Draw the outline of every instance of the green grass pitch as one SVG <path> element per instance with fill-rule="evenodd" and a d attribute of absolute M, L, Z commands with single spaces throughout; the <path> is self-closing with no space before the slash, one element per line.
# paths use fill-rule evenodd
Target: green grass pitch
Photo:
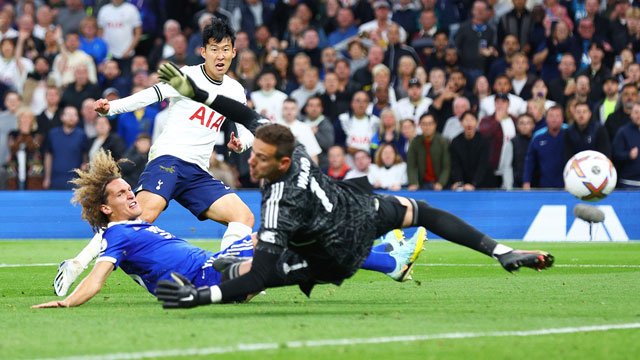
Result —
<path fill-rule="evenodd" d="M 0 359 L 72 358 L 77 359 L 192 358 L 263 359 L 640 359 L 640 243 L 507 243 L 513 247 L 549 250 L 556 258 L 556 266 L 542 273 L 524 269 L 514 275 L 505 272 L 491 259 L 448 242 L 434 241 L 427 244 L 413 275 L 414 281 L 397 283 L 378 273 L 362 271 L 339 287 L 323 285 L 315 288 L 309 299 L 295 287 L 272 289 L 247 304 L 216 305 L 187 310 L 163 310 L 158 302 L 120 270 L 113 273 L 100 294 L 80 308 L 30 310 L 31 305 L 53 300 L 51 283 L 57 266 L 0 267 Z M 53 240 L 49 241 L 0 241 L 0 264 L 30 264 L 53 263 L 72 256 L 84 246 L 85 242 Z M 195 244 L 215 251 L 220 242 L 206 241 Z M 628 329 L 601 330 L 619 324 L 630 324 Z M 588 326 L 603 326 L 599 331 L 583 331 Z"/>

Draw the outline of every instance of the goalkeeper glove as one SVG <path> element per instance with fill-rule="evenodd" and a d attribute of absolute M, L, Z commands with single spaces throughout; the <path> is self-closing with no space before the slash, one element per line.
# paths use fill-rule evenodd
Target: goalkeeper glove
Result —
<path fill-rule="evenodd" d="M 198 87 L 189 76 L 185 75 L 175 64 L 170 62 L 162 64 L 158 70 L 159 75 L 159 81 L 169 84 L 174 88 L 182 95 L 191 99 L 197 102 L 203 103 L 209 106 L 215 98 L 215 94 L 210 94 Z"/>
<path fill-rule="evenodd" d="M 159 281 L 156 290 L 156 295 L 159 301 L 163 301 L 163 308 L 167 309 L 172 308 L 190 308 L 202 305 L 211 304 L 211 295 L 210 288 L 207 286 L 197 288 L 186 278 L 180 274 L 172 271 L 171 276 L 175 282 L 166 280 Z"/>

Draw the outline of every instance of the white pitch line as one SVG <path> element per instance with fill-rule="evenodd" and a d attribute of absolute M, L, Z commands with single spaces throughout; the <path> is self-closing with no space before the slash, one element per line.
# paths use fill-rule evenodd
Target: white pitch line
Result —
<path fill-rule="evenodd" d="M 29 267 L 48 266 L 56 266 L 60 264 L 58 263 L 37 263 L 33 264 L 0 264 L 0 268 L 5 268 L 24 267 Z"/>
<path fill-rule="evenodd" d="M 520 331 L 465 332 L 446 333 L 425 335 L 410 335 L 385 337 L 332 339 L 299 341 L 292 341 L 281 343 L 266 343 L 240 344 L 233 346 L 160 350 L 125 353 L 117 353 L 98 355 L 86 355 L 56 358 L 38 359 L 41 360 L 126 360 L 165 357 L 178 356 L 182 357 L 266 350 L 289 348 L 299 348 L 372 344 L 425 341 L 444 339 L 463 339 L 483 337 L 501 337 L 516 336 L 520 337 L 587 332 L 632 329 L 640 328 L 640 323 L 628 323 L 626 324 L 615 324 L 543 329 Z"/>
<path fill-rule="evenodd" d="M 621 264 L 617 265 L 613 264 L 557 264 L 552 267 L 573 268 L 640 268 L 640 265 Z M 458 264 L 436 263 L 420 263 L 414 265 L 418 266 L 443 267 L 489 267 L 500 266 L 500 264 Z"/>

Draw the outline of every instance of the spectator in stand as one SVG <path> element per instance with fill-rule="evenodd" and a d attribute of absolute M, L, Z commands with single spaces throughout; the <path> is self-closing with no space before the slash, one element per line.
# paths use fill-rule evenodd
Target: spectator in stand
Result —
<path fill-rule="evenodd" d="M 545 81 L 549 82 L 558 77 L 560 64 L 564 55 L 570 53 L 575 42 L 570 30 L 569 25 L 563 21 L 559 21 L 553 28 L 553 32 L 546 36 L 546 38 L 535 51 L 533 58 L 533 64 L 537 67 L 541 67 L 541 76 Z M 575 61 L 574 63 L 574 72 L 575 70 Z"/>
<path fill-rule="evenodd" d="M 19 94 L 15 91 L 9 90 L 4 94 L 4 108 L 7 110 L 0 112 L 0 169 L 2 169 L 2 165 L 7 162 L 9 155 L 7 141 L 9 133 L 15 130 L 18 123 L 17 112 L 22 104 L 22 100 Z M 0 188 L 4 188 L 4 181 L 0 179 Z"/>
<path fill-rule="evenodd" d="M 303 33 L 305 29 L 300 18 L 293 16 L 288 19 L 287 24 L 287 29 L 283 36 L 282 36 L 280 48 L 283 49 L 288 56 L 293 56 L 302 51 L 301 45 L 303 41 Z"/>
<path fill-rule="evenodd" d="M 334 71 L 336 62 L 338 57 L 337 51 L 332 47 L 327 47 L 322 49 L 321 58 L 322 67 L 320 69 L 320 78 L 323 79 L 326 73 Z"/>
<path fill-rule="evenodd" d="M 311 67 L 311 60 L 308 55 L 303 53 L 299 53 L 294 56 L 292 68 L 293 76 L 287 84 L 285 92 L 289 94 L 303 84 L 303 77 L 305 70 Z"/>
<path fill-rule="evenodd" d="M 571 157 L 579 152 L 586 150 L 595 150 L 611 158 L 611 143 L 605 127 L 599 122 L 592 118 L 590 107 L 586 102 L 577 102 L 575 109 L 575 122 L 569 126 L 564 135 L 564 153 L 565 161 L 568 161 Z"/>
<path fill-rule="evenodd" d="M 611 141 L 615 138 L 619 129 L 623 126 L 630 122 L 631 118 L 630 117 L 633 107 L 638 101 L 638 88 L 636 85 L 628 84 L 623 87 L 620 98 L 621 103 L 617 110 L 614 111 L 607 119 L 605 125 Z"/>
<path fill-rule="evenodd" d="M 38 130 L 43 136 L 43 140 L 42 144 L 46 144 L 46 138 L 50 130 L 56 127 L 63 126 L 60 118 L 62 111 L 60 107 L 61 94 L 60 89 L 55 86 L 51 85 L 47 87 L 45 95 L 46 103 L 46 107 L 44 111 L 37 116 Z"/>
<path fill-rule="evenodd" d="M 6 167 L 8 175 L 7 184 L 7 190 L 38 190 L 42 189 L 43 174 L 43 161 L 40 149 L 42 142 L 42 136 L 37 131 L 37 124 L 34 113 L 28 108 L 24 107 L 18 110 L 17 115 L 18 120 L 17 129 L 9 133 L 8 138 L 8 142 L 10 157 Z"/>
<path fill-rule="evenodd" d="M 636 189 L 640 189 L 640 159 L 638 156 L 640 145 L 640 104 L 635 103 L 632 109 L 631 116 L 631 122 L 621 127 L 613 141 L 613 158 L 617 166 L 618 176 L 618 187 L 623 188 Z"/>
<path fill-rule="evenodd" d="M 349 110 L 349 96 L 339 89 L 339 82 L 338 75 L 334 72 L 326 74 L 323 82 L 325 91 L 320 96 L 322 103 L 323 113 L 332 124 L 337 119 L 338 115 Z"/>
<path fill-rule="evenodd" d="M 257 89 L 257 83 L 256 85 L 257 78 L 260 73 L 260 67 L 258 63 L 254 52 L 250 49 L 245 49 L 237 53 L 238 62 L 234 72 L 237 79 L 249 93 Z"/>
<path fill-rule="evenodd" d="M 291 98 L 287 98 L 283 103 L 282 112 L 282 120 L 281 124 L 287 126 L 291 131 L 297 141 L 305 147 L 306 152 L 315 163 L 318 164 L 318 156 L 322 151 L 309 124 L 298 120 L 299 110 L 295 99 Z"/>
<path fill-rule="evenodd" d="M 62 103 L 65 105 L 71 105 L 80 110 L 83 101 L 88 98 L 92 98 L 96 99 L 100 97 L 101 92 L 99 87 L 89 81 L 89 75 L 87 67 L 81 64 L 74 68 L 74 81 L 67 86 L 64 91 L 62 97 Z"/>
<path fill-rule="evenodd" d="M 390 91 L 388 86 L 377 86 L 374 91 L 373 98 L 368 107 L 366 111 L 367 114 L 371 114 L 380 117 L 382 111 L 391 107 L 389 100 L 389 95 Z"/>
<path fill-rule="evenodd" d="M 449 142 L 442 136 L 436 132 L 436 121 L 432 114 L 424 114 L 420 119 L 420 127 L 422 131 L 422 135 L 418 135 L 411 141 L 407 155 L 408 190 L 412 190 L 425 189 L 438 191 L 444 189 L 448 184 L 451 173 L 451 166 L 449 148 Z"/>
<path fill-rule="evenodd" d="M 333 121 L 329 118 L 323 115 L 323 105 L 322 98 L 316 95 L 308 99 L 304 109 L 306 116 L 304 119 L 304 123 L 309 125 L 322 151 L 318 155 L 318 164 L 320 168 L 324 170 L 328 168 L 328 152 L 330 147 L 334 145 L 335 135 L 333 125 Z"/>
<path fill-rule="evenodd" d="M 50 64 L 52 64 L 56 57 L 60 54 L 61 48 L 61 29 L 57 28 L 53 28 L 55 29 L 50 29 L 46 31 L 44 40 L 45 48 L 42 54 L 45 58 L 46 57 Z"/>
<path fill-rule="evenodd" d="M 544 106 L 544 104 L 538 101 L 534 100 L 529 100 L 527 103 L 527 112 L 534 120 L 534 127 L 533 131 L 534 133 L 541 129 L 541 128 L 546 127 L 546 121 L 545 116 L 546 112 Z"/>
<path fill-rule="evenodd" d="M 28 73 L 23 88 L 23 97 L 25 105 L 28 105 L 35 114 L 41 113 L 46 107 L 46 101 L 45 96 L 50 73 L 50 65 L 47 59 L 43 56 L 39 56 L 34 59 L 34 70 Z"/>
<path fill-rule="evenodd" d="M 12 28 L 13 20 L 13 13 L 12 9 L 5 5 L 0 12 L 0 40 L 9 39 L 13 39 L 17 38 L 18 34 L 16 30 Z"/>
<path fill-rule="evenodd" d="M 578 72 L 577 76 L 586 75 L 590 82 L 589 104 L 594 104 L 604 97 L 602 87 L 605 79 L 611 76 L 611 73 L 609 69 L 603 62 L 605 54 L 605 50 L 602 44 L 597 42 L 593 42 L 589 45 L 588 54 L 591 61 L 589 65 L 584 69 Z"/>
<path fill-rule="evenodd" d="M 433 43 L 433 47 L 425 47 L 419 54 L 422 63 L 429 70 L 436 68 L 445 68 L 445 57 L 446 49 L 449 48 L 449 41 L 448 32 L 442 30 L 438 30 L 434 36 Z"/>
<path fill-rule="evenodd" d="M 473 2 L 471 13 L 471 19 L 461 24 L 454 37 L 456 48 L 468 50 L 461 53 L 460 64 L 465 72 L 474 80 L 486 70 L 492 58 L 498 55 L 494 41 L 494 29 L 487 24 L 488 4 L 484 1 L 478 0 Z"/>
<path fill-rule="evenodd" d="M 339 91 L 344 93 L 349 100 L 357 90 L 358 92 L 363 86 L 351 78 L 350 74 L 350 66 L 348 61 L 344 59 L 339 59 L 336 63 L 335 73 L 338 77 L 338 87 Z"/>
<path fill-rule="evenodd" d="M 102 38 L 97 36 L 98 29 L 96 17 L 91 16 L 86 16 L 80 24 L 80 44 L 79 49 L 91 56 L 96 64 L 99 65 L 103 63 L 107 56 L 109 51 L 106 43 Z"/>
<path fill-rule="evenodd" d="M 398 0 L 393 6 L 392 16 L 392 20 L 404 29 L 408 33 L 408 37 L 411 38 L 413 34 L 417 32 L 419 28 L 418 26 L 418 22 L 420 15 L 420 7 L 415 1 L 411 0 Z"/>
<path fill-rule="evenodd" d="M 474 95 L 469 99 L 471 106 L 471 110 L 477 113 L 480 104 L 483 100 L 491 95 L 491 88 L 489 83 L 487 77 L 483 75 L 477 78 L 474 84 L 472 94 Z"/>
<path fill-rule="evenodd" d="M 410 143 L 417 135 L 416 126 L 413 119 L 404 119 L 400 121 L 400 132 L 402 136 L 405 140 L 404 153 L 408 153 L 408 148 Z"/>
<path fill-rule="evenodd" d="M 412 57 L 404 55 L 406 56 L 402 56 L 398 62 L 397 71 L 395 77 L 393 81 L 394 92 L 396 93 L 396 98 L 399 99 L 406 98 L 408 95 L 409 81 L 413 78 L 417 65 L 416 61 Z M 422 94 L 422 83 L 419 83 L 420 87 L 420 94 Z"/>
<path fill-rule="evenodd" d="M 543 132 L 536 133 L 531 141 L 527 151 L 523 176 L 523 189 L 528 190 L 532 188 L 532 184 L 538 184 L 538 187 L 545 188 L 564 188 L 562 172 L 565 164 L 564 157 L 558 154 L 563 154 L 564 148 L 564 139 L 565 131 L 563 127 L 563 112 L 561 106 L 555 106 L 550 108 L 547 112 L 546 120 L 547 126 Z"/>
<path fill-rule="evenodd" d="M 300 43 L 301 51 L 308 55 L 310 57 L 312 65 L 318 68 L 322 68 L 321 54 L 322 50 L 320 46 L 320 39 L 318 34 L 318 30 L 314 28 L 306 28 L 302 34 L 302 38 Z"/>
<path fill-rule="evenodd" d="M 587 75 L 580 75 L 576 77 L 576 84 L 575 91 L 573 97 L 578 102 L 587 102 L 591 107 L 592 103 L 590 101 L 589 94 L 591 93 L 591 89 L 589 79 Z"/>
<path fill-rule="evenodd" d="M 23 56 L 33 61 L 36 57 L 44 51 L 44 42 L 38 38 L 33 35 L 34 23 L 33 17 L 24 13 L 18 20 L 18 33 L 24 33 L 23 37 L 25 38 L 24 43 Z"/>
<path fill-rule="evenodd" d="M 529 39 L 530 31 L 533 23 L 531 14 L 525 6 L 527 0 L 513 0 L 513 9 L 509 12 L 501 17 L 500 16 L 498 27 L 497 29 L 498 41 L 501 44 L 507 35 L 514 35 L 520 44 L 520 49 L 526 54 L 530 54 L 532 49 L 530 48 Z"/>
<path fill-rule="evenodd" d="M 488 158 L 489 146 L 488 141 L 480 134 L 476 130 L 479 121 L 473 112 L 467 111 L 462 116 L 460 121 L 464 130 L 462 134 L 458 135 L 451 143 L 449 150 L 451 159 L 451 174 L 452 190 L 465 191 L 473 191 L 477 188 L 487 187 L 486 177 L 492 176 Z"/>
<path fill-rule="evenodd" d="M 621 29 L 612 34 L 612 43 L 615 53 L 618 54 L 625 48 L 629 48 L 636 52 L 640 51 L 640 10 L 636 4 L 632 7 L 628 8 L 625 12 L 624 19 L 626 23 L 625 30 Z"/>
<path fill-rule="evenodd" d="M 388 36 L 388 41 L 383 62 L 390 69 L 391 73 L 396 73 L 397 71 L 399 61 L 402 57 L 407 56 L 413 59 L 416 64 L 420 61 L 416 51 L 411 47 L 404 44 L 404 41 L 400 41 L 400 29 L 403 29 L 397 24 L 393 23 L 388 27 L 387 38 Z"/>
<path fill-rule="evenodd" d="M 74 178 L 75 174 L 71 170 L 82 167 L 87 161 L 87 138 L 83 131 L 77 127 L 78 119 L 78 112 L 76 108 L 72 106 L 66 106 L 63 111 L 61 116 L 62 126 L 54 128 L 49 132 L 45 146 L 44 176 L 43 187 L 45 189 L 69 190 L 73 187 L 68 181 Z"/>
<path fill-rule="evenodd" d="M 131 58 L 142 34 L 142 24 L 140 14 L 137 8 L 133 5 L 122 0 L 111 0 L 111 4 L 107 4 L 100 8 L 97 18 L 99 30 L 98 31 L 98 36 L 104 39 L 114 60 L 118 61 L 120 68 L 126 77 L 131 66 Z"/>
<path fill-rule="evenodd" d="M 275 88 L 277 81 L 276 75 L 274 71 L 267 68 L 263 70 L 258 79 L 258 85 L 261 89 L 251 93 L 250 98 L 254 105 L 256 111 L 266 118 L 272 121 L 277 121 L 281 120 L 283 103 L 287 96 L 286 94 L 276 89 Z"/>
<path fill-rule="evenodd" d="M 328 160 L 329 166 L 326 173 L 336 181 L 343 180 L 350 168 L 347 164 L 346 160 L 345 151 L 341 146 L 335 145 L 329 149 L 328 154 Z"/>
<path fill-rule="evenodd" d="M 599 34 L 608 34 L 610 25 L 609 26 L 609 21 L 604 15 L 599 13 L 600 11 L 600 0 L 585 0 L 584 3 L 585 17 L 591 18 L 594 24 L 595 28 L 595 32 Z"/>
<path fill-rule="evenodd" d="M 367 65 L 368 61 L 368 51 L 366 47 L 361 40 L 357 38 L 350 41 L 347 46 L 347 57 L 349 60 L 351 71 L 352 74 L 359 70 Z"/>
<path fill-rule="evenodd" d="M 54 19 L 54 15 L 51 9 L 48 5 L 45 4 L 38 7 L 36 14 L 36 23 L 34 26 L 33 35 L 38 38 L 44 41 L 45 39 L 45 35 L 48 30 L 52 30 L 56 27 L 53 24 Z"/>
<path fill-rule="evenodd" d="M 358 150 L 353 156 L 354 160 L 354 167 L 347 172 L 344 178 L 344 180 L 366 176 L 369 182 L 373 185 L 370 176 L 372 174 L 371 167 L 371 158 L 370 154 L 366 151 L 362 150 Z"/>
<path fill-rule="evenodd" d="M 329 46 L 336 47 L 340 47 L 344 48 L 351 38 L 358 35 L 358 29 L 354 23 L 354 15 L 352 9 L 348 7 L 341 7 L 338 11 L 336 18 L 337 24 L 337 29 L 333 32 L 329 34 L 328 38 L 328 42 Z"/>
<path fill-rule="evenodd" d="M 434 38 L 439 29 L 437 22 L 438 21 L 434 9 L 423 9 L 420 14 L 419 22 L 420 26 L 420 30 L 415 33 L 412 37 L 410 44 L 418 53 L 420 57 L 431 55 L 430 49 L 434 48 Z M 424 52 L 425 49 L 429 49 L 429 51 Z"/>
<path fill-rule="evenodd" d="M 505 160 L 512 169 L 504 173 L 503 178 L 506 189 L 510 190 L 514 187 L 519 188 L 523 186 L 523 177 L 526 154 L 533 134 L 534 124 L 534 119 L 530 114 L 526 113 L 518 117 L 516 126 L 517 128 L 517 135 L 507 143 L 504 150 L 505 154 Z"/>
<path fill-rule="evenodd" d="M 169 58 L 175 54 L 175 50 L 172 41 L 177 35 L 181 34 L 182 29 L 180 23 L 172 18 L 165 21 L 163 28 L 163 36 L 156 39 L 156 43 L 150 51 L 147 57 L 151 68 L 157 68 L 159 60 Z M 192 52 L 187 52 L 191 55 L 197 55 Z M 200 47 L 202 40 L 200 37 Z"/>
<path fill-rule="evenodd" d="M 270 24 L 273 15 L 274 7 L 274 3 L 266 0 L 246 0 L 233 10 L 233 26 L 236 31 L 244 31 L 252 37 L 255 32 L 257 27 Z"/>
<path fill-rule="evenodd" d="M 466 112 L 471 110 L 470 102 L 466 97 L 462 96 L 456 97 L 453 101 L 453 116 L 449 117 L 444 125 L 442 132 L 442 136 L 450 142 L 456 137 L 462 133 L 464 129 L 461 124 L 460 117 Z"/>
<path fill-rule="evenodd" d="M 369 97 L 367 93 L 363 91 L 358 91 L 353 97 L 351 104 L 351 113 L 344 113 L 339 116 L 339 125 L 344 135 L 344 143 L 346 146 L 347 153 L 352 154 L 359 149 L 369 151 L 372 139 L 378 128 L 380 120 L 376 115 L 367 115 L 366 110 L 369 104 Z M 339 141 L 340 136 L 336 136 L 336 144 L 342 145 Z"/>
<path fill-rule="evenodd" d="M 372 87 L 373 81 L 373 70 L 376 65 L 381 64 L 384 59 L 384 51 L 382 47 L 376 44 L 374 44 L 369 48 L 367 57 L 368 61 L 367 66 L 359 69 L 352 75 L 352 80 L 360 85 L 362 90 L 366 91 L 370 91 Z"/>
<path fill-rule="evenodd" d="M 405 163 L 397 152 L 395 147 L 390 144 L 382 144 L 375 154 L 374 163 L 371 167 L 369 178 L 373 184 L 374 188 L 395 191 L 401 190 L 403 186 L 406 186 L 408 182 L 407 175 L 407 164 Z"/>
<path fill-rule="evenodd" d="M 399 100 L 392 108 L 394 110 L 397 119 L 405 119 L 410 118 L 414 119 L 415 124 L 418 125 L 423 114 L 429 111 L 429 107 L 433 102 L 433 100 L 427 97 L 422 97 L 422 88 L 420 83 L 417 78 L 413 78 L 409 81 L 408 88 L 408 97 Z"/>
<path fill-rule="evenodd" d="M 548 99 L 547 100 L 548 88 L 544 80 L 540 78 L 535 80 L 531 89 L 532 97 L 530 98 L 543 105 L 545 111 L 557 103 L 553 101 Z"/>
<path fill-rule="evenodd" d="M 148 161 L 148 157 L 151 144 L 151 139 L 149 134 L 141 133 L 137 137 L 135 143 L 125 152 L 123 157 L 129 160 L 120 164 L 120 166 L 124 180 L 131 184 L 137 184 L 140 177 Z"/>
<path fill-rule="evenodd" d="M 195 31 L 189 36 L 187 49 L 190 54 L 200 55 L 200 48 L 202 45 L 202 31 L 207 24 L 211 22 L 213 15 L 208 13 L 205 13 L 198 18 L 198 24 L 197 31 Z M 236 46 L 237 44 L 237 36 L 236 38 Z"/>
<path fill-rule="evenodd" d="M 603 84 L 602 89 L 604 96 L 603 98 L 596 102 L 594 106 L 593 117 L 596 121 L 602 123 L 600 124 L 605 124 L 609 116 L 615 111 L 619 96 L 618 95 L 618 79 L 612 76 L 610 76 L 605 79 Z"/>
<path fill-rule="evenodd" d="M 511 65 L 513 56 L 520 51 L 520 46 L 517 39 L 514 35 L 506 35 L 506 36 L 501 44 L 502 56 L 492 61 L 489 67 L 489 72 L 488 79 L 490 82 L 494 82 L 496 77 L 499 75 L 507 73 Z"/>
<path fill-rule="evenodd" d="M 406 158 L 406 154 L 404 150 L 405 146 L 405 140 L 401 135 L 399 129 L 399 124 L 394 113 L 391 109 L 387 108 L 380 113 L 380 124 L 377 132 L 376 132 L 371 140 L 370 151 L 373 157 L 379 148 L 380 148 L 382 144 L 391 144 L 396 148 L 396 152 L 400 155 L 403 160 Z"/>
<path fill-rule="evenodd" d="M 80 111 L 80 119 L 79 123 L 84 131 L 87 138 L 91 139 L 97 135 L 96 122 L 98 115 L 93 108 L 93 104 L 96 100 L 92 98 L 86 98 L 82 103 Z"/>
<path fill-rule="evenodd" d="M 496 94 L 507 94 L 509 101 L 509 106 L 508 113 L 513 116 L 518 116 L 521 114 L 526 112 L 526 102 L 520 97 L 512 93 L 512 87 L 510 79 L 505 75 L 499 75 L 494 82 L 493 89 L 495 94 L 487 97 L 479 103 L 479 112 L 478 114 L 479 118 L 483 118 L 494 113 L 496 108 L 494 107 Z"/>
<path fill-rule="evenodd" d="M 233 16 L 231 12 L 224 8 L 220 6 L 221 2 L 220 0 L 205 0 L 204 2 L 205 8 L 197 12 L 196 12 L 192 19 L 192 24 L 195 25 L 203 14 L 207 13 L 211 14 L 215 17 L 225 20 L 227 23 L 232 24 Z"/>
<path fill-rule="evenodd" d="M 79 49 L 80 42 L 78 33 L 71 32 L 66 35 L 64 45 L 61 49 L 61 53 L 56 56 L 53 63 L 53 75 L 56 81 L 57 86 L 61 87 L 65 87 L 77 80 L 75 78 L 76 69 L 82 67 L 86 69 L 89 83 L 97 84 L 97 78 L 96 67 L 92 57 L 83 51 Z"/>
<path fill-rule="evenodd" d="M 117 61 L 113 60 L 106 60 L 102 67 L 103 71 L 103 79 L 100 87 L 101 93 L 108 88 L 113 88 L 117 89 L 119 93 L 125 96 L 129 94 L 131 89 L 131 85 L 130 81 L 123 77 Z"/>
<path fill-rule="evenodd" d="M 625 75 L 627 71 L 632 64 L 636 64 L 635 56 L 632 50 L 628 49 L 623 49 L 619 55 L 619 61 L 617 58 L 612 69 L 612 75 L 616 77 L 621 84 L 621 87 L 625 79 Z"/>
<path fill-rule="evenodd" d="M 632 84 L 639 88 L 640 88 L 640 64 L 636 63 L 631 63 L 625 73 L 625 77 L 624 81 L 622 81 L 620 85 L 621 90 L 623 86 L 627 84 Z"/>
<path fill-rule="evenodd" d="M 373 69 L 373 84 L 370 92 L 375 93 L 376 89 L 380 87 L 388 89 L 388 102 L 393 105 L 397 102 L 397 97 L 394 89 L 391 85 L 391 73 L 387 66 L 383 64 L 377 64 Z"/>
<path fill-rule="evenodd" d="M 71 32 L 79 32 L 82 21 L 87 15 L 83 5 L 83 0 L 65 0 L 65 5 L 57 9 L 56 12 L 57 13 L 55 23 L 61 26 L 64 34 L 65 35 Z"/>
<path fill-rule="evenodd" d="M 187 49 L 187 39 L 183 34 L 178 34 L 169 41 L 174 51 L 173 55 L 167 58 L 163 58 L 176 64 L 180 67 L 190 65 L 188 66 L 201 64 L 203 59 L 200 57 L 188 52 Z"/>
<path fill-rule="evenodd" d="M 138 134 L 144 133 L 150 136 L 153 132 L 154 121 L 159 109 L 151 106 L 146 106 L 135 111 L 121 114 L 118 119 L 117 133 L 124 139 L 127 148 L 131 147 L 138 137 Z M 142 86 L 134 86 L 131 93 L 134 94 L 146 88 Z"/>
<path fill-rule="evenodd" d="M 14 39 L 8 38 L 3 38 L 0 42 L 0 54 L 2 57 L 2 61 L 0 61 L 0 82 L 1 82 L 11 89 L 15 90 L 19 93 L 22 93 L 23 87 L 28 73 L 34 70 L 32 61 L 22 56 L 25 41 L 28 36 L 26 33 L 20 33 L 18 37 L 18 44 L 14 46 Z"/>
<path fill-rule="evenodd" d="M 359 33 L 363 34 L 367 34 L 369 38 L 380 38 L 385 43 L 389 44 L 388 32 L 391 25 L 396 23 L 391 20 L 390 13 L 391 9 L 389 3 L 385 0 L 377 0 L 373 2 L 373 6 L 375 15 L 375 19 L 364 23 L 359 27 Z M 407 41 L 407 32 L 402 27 L 398 27 L 400 32 L 399 37 L 401 44 Z"/>
<path fill-rule="evenodd" d="M 291 97 L 295 99 L 298 104 L 306 104 L 307 101 L 311 96 L 322 93 L 324 89 L 322 82 L 320 82 L 319 77 L 319 72 L 318 68 L 314 67 L 310 67 L 304 71 L 302 81 L 302 85 L 291 93 Z"/>
<path fill-rule="evenodd" d="M 291 85 L 292 89 L 294 85 L 298 82 L 294 79 L 293 74 L 289 66 L 289 60 L 286 54 L 282 51 L 278 51 L 273 63 L 273 68 L 275 72 L 278 76 L 278 82 L 276 88 L 284 93 Z M 266 63 L 264 67 L 268 67 Z"/>
<path fill-rule="evenodd" d="M 568 98 L 574 94 L 576 85 L 575 82 L 574 74 L 576 70 L 576 64 L 573 55 L 565 53 L 562 57 L 558 66 L 560 76 L 551 81 L 549 85 L 549 98 L 562 106 L 565 106 Z"/>
<path fill-rule="evenodd" d="M 426 96 L 434 100 L 440 96 L 445 92 L 446 79 L 445 72 L 440 68 L 434 68 L 430 70 L 428 78 L 431 86 Z"/>
<path fill-rule="evenodd" d="M 495 94 L 495 111 L 493 115 L 485 117 L 480 121 L 478 131 L 489 141 L 489 162 L 494 175 L 491 182 L 490 187 L 501 187 L 509 190 L 512 184 L 506 184 L 503 177 L 512 178 L 512 174 L 504 174 L 511 169 L 510 162 L 506 162 L 505 157 L 505 146 L 516 134 L 515 122 L 512 116 L 508 113 L 509 105 L 509 97 L 505 94 Z"/>
<path fill-rule="evenodd" d="M 529 69 L 529 61 L 523 53 L 517 53 L 513 55 L 512 59 L 510 76 L 512 85 L 512 92 L 524 100 L 527 100 L 533 97 L 532 90 L 533 85 L 537 78 L 533 75 L 528 73 Z"/>
<path fill-rule="evenodd" d="M 105 117 L 101 116 L 96 116 L 95 125 L 96 135 L 90 138 L 88 142 L 88 159 L 91 161 L 100 148 L 106 151 L 110 151 L 115 160 L 122 158 L 127 149 L 124 141 L 120 135 L 112 131 L 109 120 Z"/>

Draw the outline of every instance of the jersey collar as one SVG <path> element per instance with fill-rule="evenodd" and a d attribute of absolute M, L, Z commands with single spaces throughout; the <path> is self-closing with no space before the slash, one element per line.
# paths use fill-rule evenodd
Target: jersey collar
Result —
<path fill-rule="evenodd" d="M 200 65 L 201 70 L 206 79 L 215 85 L 222 85 L 222 81 L 219 81 L 214 79 L 210 76 L 207 73 L 205 69 L 205 65 L 204 63 Z"/>
<path fill-rule="evenodd" d="M 109 222 L 107 226 L 107 228 L 109 228 L 116 225 L 125 224 L 142 224 L 143 222 L 142 220 L 138 219 L 136 220 L 125 220 L 117 222 Z"/>

